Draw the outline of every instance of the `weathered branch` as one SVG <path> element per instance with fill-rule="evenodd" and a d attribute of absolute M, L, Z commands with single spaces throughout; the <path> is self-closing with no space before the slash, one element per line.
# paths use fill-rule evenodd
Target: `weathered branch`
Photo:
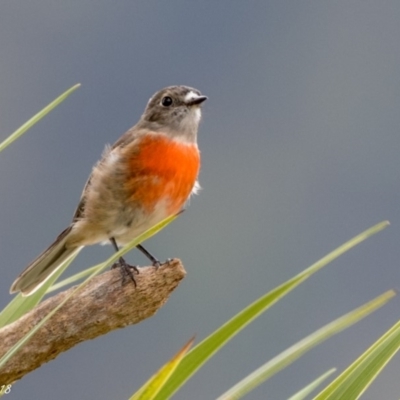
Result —
<path fill-rule="evenodd" d="M 137 287 L 127 280 L 126 284 L 122 286 L 120 271 L 116 269 L 108 271 L 94 278 L 66 303 L 0 371 L 0 383 L 11 383 L 79 343 L 107 333 L 115 329 L 137 323 L 153 315 L 166 301 L 170 294 L 184 277 L 186 273 L 180 261 L 176 259 L 163 265 L 157 270 L 153 267 L 146 267 L 140 268 L 140 274 L 135 276 Z M 16 321 L 0 330 L 0 357 L 67 296 L 73 287 L 48 299 Z"/>

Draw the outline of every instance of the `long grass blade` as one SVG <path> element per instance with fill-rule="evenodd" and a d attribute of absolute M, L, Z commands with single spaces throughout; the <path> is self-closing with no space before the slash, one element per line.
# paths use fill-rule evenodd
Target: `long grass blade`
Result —
<path fill-rule="evenodd" d="M 4 326 L 13 322 L 32 309 L 40 302 L 47 292 L 48 288 L 53 284 L 72 262 L 78 254 L 79 250 L 70 257 L 70 258 L 66 260 L 60 268 L 50 277 L 46 283 L 30 296 L 25 297 L 20 294 L 16 295 L 6 307 L 1 311 L 0 316 L 0 328 Z"/>
<path fill-rule="evenodd" d="M 397 294 L 394 291 L 390 290 L 362 306 L 350 312 L 319 329 L 284 351 L 269 361 L 239 382 L 216 400 L 238 400 L 265 381 L 296 360 L 311 349 L 332 336 L 340 332 L 364 318 L 371 313 L 385 304 Z"/>
<path fill-rule="evenodd" d="M 336 400 L 340 399 L 353 400 L 359 399 L 368 388 L 381 371 L 394 356 L 400 348 L 400 320 L 382 336 L 353 363 L 321 392 L 313 400 Z"/>
<path fill-rule="evenodd" d="M 129 400 L 153 400 L 158 393 L 182 360 L 185 355 L 192 345 L 194 341 L 193 337 L 174 357 L 170 360 L 148 381 L 133 395 L 131 396 Z"/>
<path fill-rule="evenodd" d="M 16 140 L 23 134 L 40 120 L 52 110 L 62 102 L 71 94 L 80 87 L 80 84 L 76 84 L 58 97 L 48 105 L 36 114 L 26 122 L 13 133 L 9 136 L 2 142 L 0 144 L 0 152 L 3 150 Z"/>
<path fill-rule="evenodd" d="M 360 243 L 388 226 L 388 221 L 379 223 L 356 236 L 333 251 L 293 278 L 274 289 L 257 300 L 239 313 L 192 349 L 185 357 L 164 387 L 157 396 L 155 400 L 162 400 L 170 398 L 196 371 L 222 347 L 237 334 L 256 318 L 305 280 L 338 257 Z"/>
<path fill-rule="evenodd" d="M 306 399 L 308 395 L 314 391 L 317 387 L 321 385 L 323 381 L 324 381 L 335 372 L 336 372 L 336 368 L 332 368 L 305 387 L 289 398 L 288 400 L 302 400 Z"/>

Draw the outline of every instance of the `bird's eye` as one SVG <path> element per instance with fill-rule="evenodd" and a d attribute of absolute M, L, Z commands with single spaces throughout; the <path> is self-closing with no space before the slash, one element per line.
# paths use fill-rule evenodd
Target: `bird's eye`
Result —
<path fill-rule="evenodd" d="M 173 101 L 171 97 L 167 96 L 162 98 L 161 103 L 164 107 L 168 107 L 172 105 Z"/>

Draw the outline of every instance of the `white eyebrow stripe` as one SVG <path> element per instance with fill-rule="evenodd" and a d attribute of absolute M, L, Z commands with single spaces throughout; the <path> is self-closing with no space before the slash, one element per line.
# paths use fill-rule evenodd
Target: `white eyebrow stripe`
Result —
<path fill-rule="evenodd" d="M 192 91 L 190 91 L 186 94 L 185 99 L 185 101 L 188 101 L 199 97 L 199 95 Z"/>

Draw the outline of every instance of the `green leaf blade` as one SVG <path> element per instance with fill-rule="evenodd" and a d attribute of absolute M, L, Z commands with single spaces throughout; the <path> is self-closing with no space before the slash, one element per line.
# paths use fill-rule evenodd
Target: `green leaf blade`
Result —
<path fill-rule="evenodd" d="M 346 398 L 350 400 L 357 399 L 365 392 L 380 372 L 394 356 L 400 348 L 400 320 L 371 346 L 353 363 L 328 386 L 313 399 L 316 400 L 333 400 Z"/>
<path fill-rule="evenodd" d="M 156 398 L 156 400 L 162 400 L 171 397 L 208 359 L 252 321 L 305 280 L 338 257 L 363 241 L 387 227 L 389 225 L 388 221 L 383 221 L 366 230 L 348 241 L 293 278 L 284 283 L 251 304 L 246 308 L 205 339 L 195 347 L 187 354 L 169 380 Z"/>
<path fill-rule="evenodd" d="M 194 341 L 194 337 L 170 360 L 148 381 L 133 395 L 131 396 L 129 400 L 153 400 L 156 396 L 180 363 L 185 355 L 188 351 L 192 345 Z"/>
<path fill-rule="evenodd" d="M 306 399 L 308 395 L 314 391 L 317 387 L 321 385 L 323 381 L 324 381 L 335 372 L 336 372 L 336 368 L 332 368 L 313 381 L 308 385 L 292 396 L 287 400 L 302 400 Z"/>
<path fill-rule="evenodd" d="M 397 294 L 391 290 L 381 295 L 360 307 L 329 323 L 306 337 L 294 345 L 290 347 L 269 361 L 239 382 L 216 400 L 238 400 L 265 381 L 295 361 L 308 351 L 335 334 L 340 332 L 357 322 L 385 304 Z"/>
<path fill-rule="evenodd" d="M 77 252 L 72 255 L 71 258 L 67 259 L 59 269 L 50 277 L 46 283 L 30 296 L 24 297 L 20 293 L 14 297 L 8 305 L 1 311 L 0 316 L 0 328 L 6 325 L 11 323 L 19 318 L 35 307 L 40 302 L 47 292 L 49 288 L 59 277 L 73 261 L 80 251 L 78 249 Z"/>
<path fill-rule="evenodd" d="M 56 107 L 62 102 L 71 94 L 80 87 L 80 84 L 76 84 L 58 97 L 48 105 L 36 114 L 26 122 L 13 133 L 2 142 L 0 144 L 0 152 L 3 150 L 16 140 L 52 110 Z"/>

